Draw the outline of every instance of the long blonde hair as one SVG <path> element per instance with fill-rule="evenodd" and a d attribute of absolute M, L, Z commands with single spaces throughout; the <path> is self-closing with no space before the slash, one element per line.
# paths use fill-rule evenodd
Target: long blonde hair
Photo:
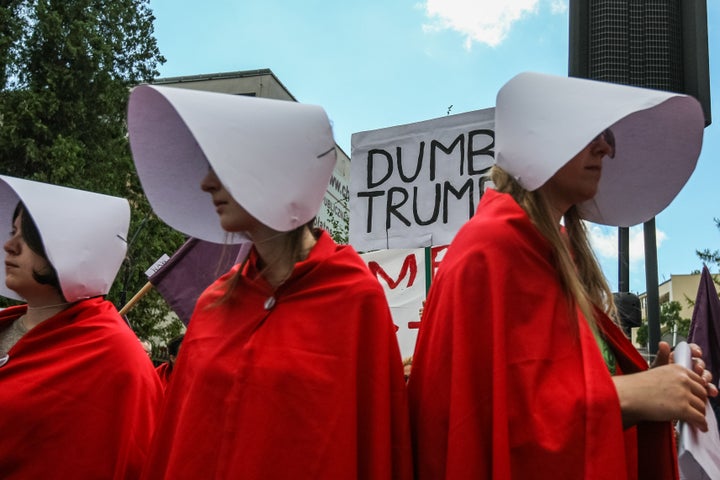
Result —
<path fill-rule="evenodd" d="M 567 239 L 563 236 L 553 218 L 551 207 L 545 195 L 538 190 L 528 192 L 509 174 L 495 165 L 489 173 L 497 191 L 510 194 L 525 211 L 543 236 L 549 241 L 554 254 L 554 260 L 559 273 L 561 285 L 569 300 L 579 308 L 594 331 L 597 331 L 594 306 L 599 308 L 617 322 L 615 306 L 612 293 L 592 250 L 586 228 L 575 205 L 564 214 L 564 224 L 567 234 Z"/>

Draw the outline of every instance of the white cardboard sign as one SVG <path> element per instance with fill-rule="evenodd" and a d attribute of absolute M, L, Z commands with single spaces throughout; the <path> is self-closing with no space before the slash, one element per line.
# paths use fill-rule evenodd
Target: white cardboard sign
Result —
<path fill-rule="evenodd" d="M 420 310 L 426 297 L 427 283 L 427 270 L 426 255 L 430 263 L 432 277 L 435 273 L 447 249 L 447 246 L 437 246 L 432 248 L 427 252 L 424 248 L 408 249 L 380 250 L 367 253 L 361 255 L 367 264 L 370 270 L 380 283 L 384 290 L 394 323 L 397 329 L 397 336 L 401 354 L 403 358 L 413 355 L 414 349 L 421 320 L 420 315 Z"/>
<path fill-rule="evenodd" d="M 350 221 L 350 242 L 359 252 L 380 249 L 414 248 L 449 244 L 457 231 L 474 213 L 488 179 L 487 175 L 494 161 L 494 109 L 490 108 L 416 123 L 352 134 L 351 144 Z"/>

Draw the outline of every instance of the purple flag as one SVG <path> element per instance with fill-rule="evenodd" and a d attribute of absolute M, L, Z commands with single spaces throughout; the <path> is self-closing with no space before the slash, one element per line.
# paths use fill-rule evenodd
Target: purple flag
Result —
<path fill-rule="evenodd" d="M 696 344 L 701 347 L 707 369 L 712 373 L 715 384 L 720 378 L 720 300 L 711 274 L 706 266 L 704 266 L 696 299 L 689 332 L 688 341 Z"/>
<path fill-rule="evenodd" d="M 166 263 L 150 276 L 149 280 L 185 325 L 189 322 L 196 302 L 202 292 L 218 278 L 229 270 L 238 260 L 241 253 L 241 246 L 248 245 L 242 250 L 245 254 L 249 249 L 250 244 L 236 245 L 227 245 L 211 243 L 194 238 L 190 238 L 174 253 Z"/>

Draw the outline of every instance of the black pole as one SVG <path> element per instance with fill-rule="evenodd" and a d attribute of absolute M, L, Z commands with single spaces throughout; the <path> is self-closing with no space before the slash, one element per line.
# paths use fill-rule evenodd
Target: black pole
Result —
<path fill-rule="evenodd" d="M 618 227 L 618 291 L 625 293 L 629 292 L 629 227 Z"/>
<path fill-rule="evenodd" d="M 656 354 L 658 350 L 658 344 L 660 340 L 660 318 L 659 297 L 658 274 L 655 219 L 654 218 L 644 223 L 645 270 L 646 272 L 646 277 L 648 336 L 648 352 L 652 355 Z"/>

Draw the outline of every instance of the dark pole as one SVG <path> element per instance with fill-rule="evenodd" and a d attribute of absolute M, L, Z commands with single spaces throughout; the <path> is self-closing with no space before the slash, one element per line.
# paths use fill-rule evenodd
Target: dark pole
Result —
<path fill-rule="evenodd" d="M 629 227 L 618 227 L 618 292 L 629 292 Z"/>
<path fill-rule="evenodd" d="M 660 340 L 660 318 L 659 297 L 656 237 L 655 219 L 654 218 L 644 223 L 644 236 L 645 258 L 647 302 L 648 342 L 648 352 L 652 355 L 656 354 L 658 350 L 658 344 Z"/>

